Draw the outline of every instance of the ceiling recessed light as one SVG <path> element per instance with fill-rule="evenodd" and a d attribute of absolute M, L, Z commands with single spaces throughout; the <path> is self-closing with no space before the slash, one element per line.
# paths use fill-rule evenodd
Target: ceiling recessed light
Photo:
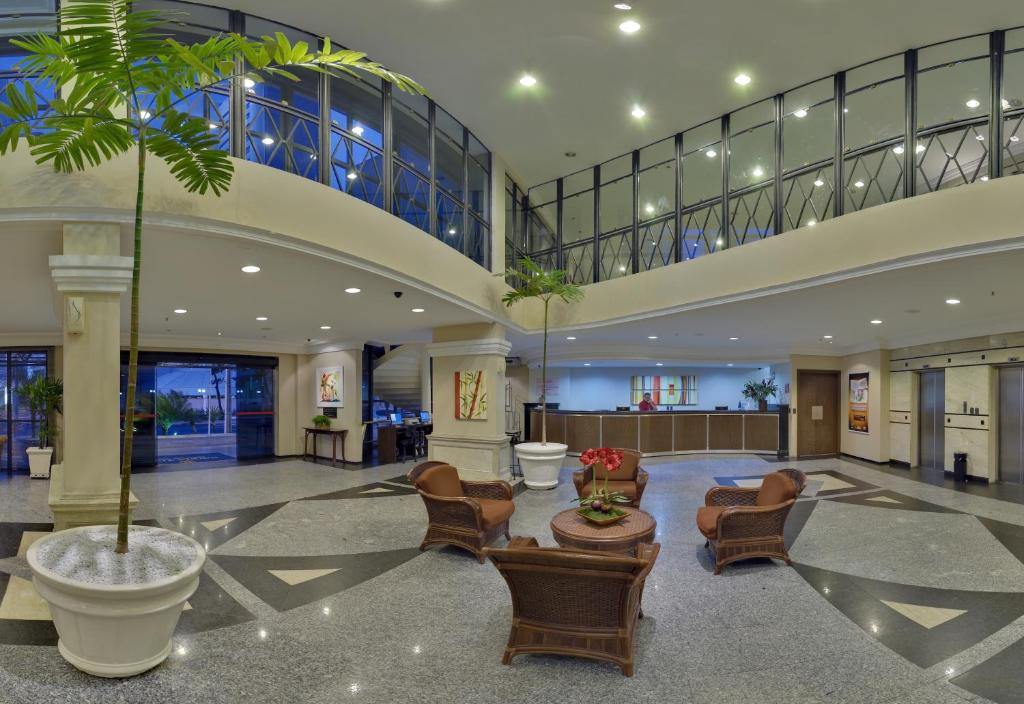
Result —
<path fill-rule="evenodd" d="M 626 267 L 624 265 L 620 265 L 617 269 L 621 272 L 625 272 L 626 271 Z"/>
<path fill-rule="evenodd" d="M 660 367 L 664 366 L 663 363 L 659 362 L 654 366 Z"/>
<path fill-rule="evenodd" d="M 825 182 L 821 179 L 816 179 L 812 184 L 816 187 L 823 187 Z"/>
<path fill-rule="evenodd" d="M 946 299 L 946 304 L 951 305 L 957 305 L 961 303 L 960 299 L 952 298 Z"/>
<path fill-rule="evenodd" d="M 830 335 L 823 335 L 823 339 L 828 340 L 832 340 L 834 336 Z"/>
<path fill-rule="evenodd" d="M 1020 137 L 1016 135 L 1013 135 L 1009 138 L 1011 142 L 1015 142 L 1015 143 L 1020 141 Z"/>
<path fill-rule="evenodd" d="M 416 313 L 420 313 L 425 312 L 425 309 L 421 308 L 413 308 L 412 307 L 411 312 Z"/>
<path fill-rule="evenodd" d="M 760 166 L 756 166 L 752 171 L 752 175 L 756 178 L 761 178 L 764 174 L 764 170 Z"/>
<path fill-rule="evenodd" d="M 718 238 L 716 241 L 716 246 L 720 246 L 719 247 L 724 245 L 724 241 L 723 238 Z"/>
<path fill-rule="evenodd" d="M 364 132 L 364 128 L 359 125 L 357 125 L 352 128 L 352 133 L 356 135 L 357 136 L 362 136 Z"/>
<path fill-rule="evenodd" d="M 209 129 L 212 131 L 220 129 L 220 125 L 216 124 L 218 123 L 211 122 L 209 124 Z"/>
<path fill-rule="evenodd" d="M 713 149 L 709 149 L 705 151 L 705 155 L 709 158 L 713 158 L 717 156 L 717 151 Z"/>
<path fill-rule="evenodd" d="M 250 89 L 255 87 L 255 80 L 248 78 L 243 79 L 243 85 L 246 89 Z"/>
<path fill-rule="evenodd" d="M 354 171 L 351 171 L 347 173 L 346 178 L 349 180 L 355 180 L 358 178 L 358 174 Z"/>
<path fill-rule="evenodd" d="M 735 365 L 732 363 L 727 363 L 726 367 L 732 367 Z"/>
<path fill-rule="evenodd" d="M 986 176 L 981 176 L 980 179 L 982 182 L 986 182 L 989 180 L 989 176 L 985 175 Z"/>
<path fill-rule="evenodd" d="M 266 316 L 257 316 L 256 319 L 257 321 L 264 322 L 269 320 L 270 319 Z"/>
<path fill-rule="evenodd" d="M 355 287 L 350 287 L 345 289 L 344 288 L 345 293 L 352 294 L 360 293 L 362 289 Z"/>
<path fill-rule="evenodd" d="M 450 227 L 447 231 L 448 235 L 453 235 L 457 234 L 457 231 L 455 227 Z"/>
<path fill-rule="evenodd" d="M 732 341 L 738 341 L 740 338 L 736 336 L 732 336 L 734 337 L 729 337 L 729 340 Z"/>
<path fill-rule="evenodd" d="M 869 321 L 872 325 L 879 325 L 883 323 L 884 322 L 880 319 L 873 319 Z"/>
<path fill-rule="evenodd" d="M 865 185 L 863 181 L 859 180 L 852 184 L 857 188 L 859 189 L 864 187 Z"/>
<path fill-rule="evenodd" d="M 646 110 L 639 105 L 634 105 L 631 111 L 631 115 L 636 119 L 640 119 L 646 116 Z"/>
<path fill-rule="evenodd" d="M 272 137 L 268 136 L 265 136 L 261 141 L 263 144 L 268 146 L 273 145 L 275 141 Z"/>
<path fill-rule="evenodd" d="M 536 85 L 538 81 L 532 74 L 526 73 L 519 78 L 519 82 L 521 86 L 528 87 L 532 87 Z"/>
<path fill-rule="evenodd" d="M 625 3 L 617 3 L 612 6 L 616 9 L 624 11 L 632 10 L 632 5 Z"/>
<path fill-rule="evenodd" d="M 744 73 L 740 73 L 735 76 L 733 80 L 737 84 L 743 86 L 749 85 L 752 80 L 750 76 Z"/>
<path fill-rule="evenodd" d="M 261 267 L 254 265 L 246 265 L 241 268 L 241 272 L 248 273 L 257 273 L 261 271 Z"/>
<path fill-rule="evenodd" d="M 646 204 L 645 205 L 645 212 L 649 214 L 653 214 L 655 212 L 655 208 L 653 204 L 649 203 L 648 203 Z"/>
<path fill-rule="evenodd" d="M 568 336 L 567 335 L 566 340 L 572 341 L 578 339 L 574 336 Z"/>
<path fill-rule="evenodd" d="M 641 25 L 634 20 L 627 20 L 619 24 L 619 28 L 622 32 L 627 34 L 631 34 L 635 33 L 641 29 Z"/>
<path fill-rule="evenodd" d="M 1002 99 L 1001 100 L 1001 107 L 1005 110 L 1010 109 L 1011 105 L 1010 101 L 1004 98 Z"/>
<path fill-rule="evenodd" d="M 584 363 L 583 366 L 587 367 L 591 366 L 591 363 Z"/>
<path fill-rule="evenodd" d="M 658 336 L 654 335 L 649 335 L 648 338 L 650 340 L 657 340 L 658 338 Z"/>
<path fill-rule="evenodd" d="M 984 141 L 985 138 L 984 135 L 976 135 L 975 139 L 978 141 Z"/>
<path fill-rule="evenodd" d="M 966 106 L 971 109 L 975 109 L 980 107 L 981 102 L 973 98 L 966 101 Z"/>
<path fill-rule="evenodd" d="M 807 223 L 806 223 L 808 227 L 814 227 L 817 223 L 817 221 L 813 219 L 807 221 Z"/>
<path fill-rule="evenodd" d="M 152 114 L 148 111 L 143 109 L 140 113 L 140 118 L 144 120 L 149 120 L 152 116 Z"/>
<path fill-rule="evenodd" d="M 183 308 L 177 308 L 172 311 L 176 314 L 182 315 L 188 313 L 187 309 Z"/>
<path fill-rule="evenodd" d="M 896 154 L 898 155 L 902 155 L 905 151 L 903 146 L 899 144 L 899 146 L 894 147 L 892 151 Z"/>
<path fill-rule="evenodd" d="M 793 112 L 793 115 L 798 118 L 803 118 L 807 116 L 808 112 L 806 109 L 801 108 Z"/>
<path fill-rule="evenodd" d="M 332 328 L 332 326 L 328 325 L 321 325 L 320 328 L 322 330 L 331 330 Z"/>
<path fill-rule="evenodd" d="M 915 152 L 918 153 L 923 153 L 926 149 L 926 147 L 922 144 L 917 144 L 915 148 Z"/>

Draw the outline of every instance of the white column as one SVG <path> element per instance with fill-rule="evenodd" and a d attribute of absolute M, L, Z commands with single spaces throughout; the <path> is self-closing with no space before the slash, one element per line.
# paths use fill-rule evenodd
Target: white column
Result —
<path fill-rule="evenodd" d="M 120 226 L 107 224 L 66 224 L 63 231 L 63 254 L 51 256 L 49 262 L 63 325 L 62 375 L 64 386 L 63 419 L 63 463 L 53 468 L 48 502 L 54 515 L 55 530 L 84 525 L 112 523 L 116 521 L 119 501 L 120 461 L 120 349 L 121 295 L 131 287 L 132 258 L 120 256 Z"/>

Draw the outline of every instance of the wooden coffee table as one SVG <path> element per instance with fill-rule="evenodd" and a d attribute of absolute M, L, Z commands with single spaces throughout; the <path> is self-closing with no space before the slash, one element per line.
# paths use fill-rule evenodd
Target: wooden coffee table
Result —
<path fill-rule="evenodd" d="M 627 507 L 621 509 L 629 513 L 627 517 L 611 525 L 601 526 L 590 523 L 576 513 L 576 509 L 570 509 L 556 514 L 550 524 L 553 536 L 560 547 L 593 550 L 625 555 L 634 556 L 638 545 L 645 543 L 652 543 L 657 525 L 653 516 L 639 509 Z"/>

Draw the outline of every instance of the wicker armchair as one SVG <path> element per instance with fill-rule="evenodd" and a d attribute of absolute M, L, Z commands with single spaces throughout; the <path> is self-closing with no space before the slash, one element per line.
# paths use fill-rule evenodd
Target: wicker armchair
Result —
<path fill-rule="evenodd" d="M 512 499 L 512 487 L 505 481 L 472 482 L 459 480 L 456 468 L 442 462 L 425 462 L 415 467 L 407 476 L 418 491 L 426 507 L 429 521 L 427 531 L 419 549 L 424 550 L 431 544 L 449 544 L 463 548 L 473 553 L 480 563 L 484 562 L 483 549 L 501 535 L 509 538 L 509 519 L 515 508 Z"/>
<path fill-rule="evenodd" d="M 539 548 L 535 538 L 515 537 L 506 549 L 484 549 L 507 583 L 512 597 L 513 610 L 511 630 L 502 660 L 507 665 L 519 654 L 542 653 L 575 656 L 614 662 L 626 676 L 633 676 L 633 640 L 638 618 L 642 617 L 641 602 L 645 581 L 656 560 L 660 547 L 657 543 L 639 545 L 636 558 L 591 551 L 556 548 Z"/>
<path fill-rule="evenodd" d="M 738 560 L 754 557 L 772 557 L 784 560 L 788 566 L 791 562 L 784 541 L 784 528 L 786 519 L 806 481 L 803 473 L 797 470 L 787 469 L 767 475 L 760 488 L 745 488 L 716 486 L 707 492 L 704 506 L 699 509 L 697 515 L 697 527 L 707 539 L 706 547 L 711 547 L 715 556 L 714 574 L 719 575 L 725 565 Z"/>
<path fill-rule="evenodd" d="M 640 458 L 640 453 L 635 450 L 616 448 L 619 452 L 623 452 L 623 460 L 619 469 L 612 473 L 608 473 L 600 463 L 597 468 L 597 478 L 602 488 L 604 476 L 608 477 L 608 490 L 621 492 L 631 499 L 630 506 L 639 508 L 642 496 L 647 484 L 649 474 L 639 466 Z M 592 494 L 593 473 L 591 469 L 585 468 L 572 473 L 572 479 L 580 498 Z"/>

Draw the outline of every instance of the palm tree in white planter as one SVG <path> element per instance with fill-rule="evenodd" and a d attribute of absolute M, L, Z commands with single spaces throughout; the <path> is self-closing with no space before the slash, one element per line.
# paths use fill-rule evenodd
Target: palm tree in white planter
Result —
<path fill-rule="evenodd" d="M 26 397 L 33 420 L 37 426 L 38 446 L 26 448 L 30 467 L 30 477 L 35 478 L 49 478 L 54 449 L 51 444 L 56 435 L 56 428 L 52 425 L 54 414 L 61 411 L 63 392 L 63 384 L 61 380 L 41 374 L 33 377 L 18 388 L 18 392 Z"/>
<path fill-rule="evenodd" d="M 367 72 L 412 93 L 426 92 L 416 82 L 367 59 L 362 52 L 333 49 L 328 39 L 319 51 L 302 42 L 292 43 L 282 34 L 253 41 L 235 34 L 215 36 L 201 43 L 183 45 L 168 37 L 160 12 L 130 10 L 129 0 L 67 0 L 60 11 L 61 30 L 56 37 L 41 34 L 11 42 L 28 53 L 19 68 L 36 80 L 51 83 L 60 96 L 43 106 L 30 81 L 11 82 L 0 97 L 0 114 L 7 124 L 0 132 L 0 156 L 15 150 L 23 140 L 36 162 L 66 174 L 85 170 L 133 152 L 137 163 L 129 364 L 126 399 L 118 527 L 96 526 L 62 531 L 37 541 L 27 553 L 37 591 L 50 603 L 62 655 L 77 668 L 99 676 L 121 677 L 140 673 L 162 662 L 170 651 L 171 636 L 186 600 L 195 591 L 206 556 L 199 543 L 174 531 L 129 525 L 130 475 L 138 364 L 139 303 L 146 168 L 148 159 L 160 160 L 189 192 L 220 195 L 230 187 L 234 166 L 206 119 L 189 114 L 184 106 L 203 89 L 230 81 L 259 81 L 271 76 L 299 81 L 293 70 L 306 70 L 333 75 Z"/>
<path fill-rule="evenodd" d="M 555 297 L 566 303 L 578 302 L 584 295 L 583 288 L 566 281 L 566 272 L 559 270 L 546 271 L 526 256 L 521 262 L 522 269 L 509 269 L 505 276 L 518 284 L 503 296 L 503 302 L 509 307 L 518 302 L 529 299 L 537 299 L 543 302 L 543 340 L 541 389 L 540 394 L 541 420 L 541 442 L 529 442 L 516 444 L 515 451 L 523 471 L 524 483 L 530 489 L 550 489 L 557 486 L 559 473 L 568 448 L 564 443 L 547 443 L 546 411 L 548 331 L 550 304 Z"/>

